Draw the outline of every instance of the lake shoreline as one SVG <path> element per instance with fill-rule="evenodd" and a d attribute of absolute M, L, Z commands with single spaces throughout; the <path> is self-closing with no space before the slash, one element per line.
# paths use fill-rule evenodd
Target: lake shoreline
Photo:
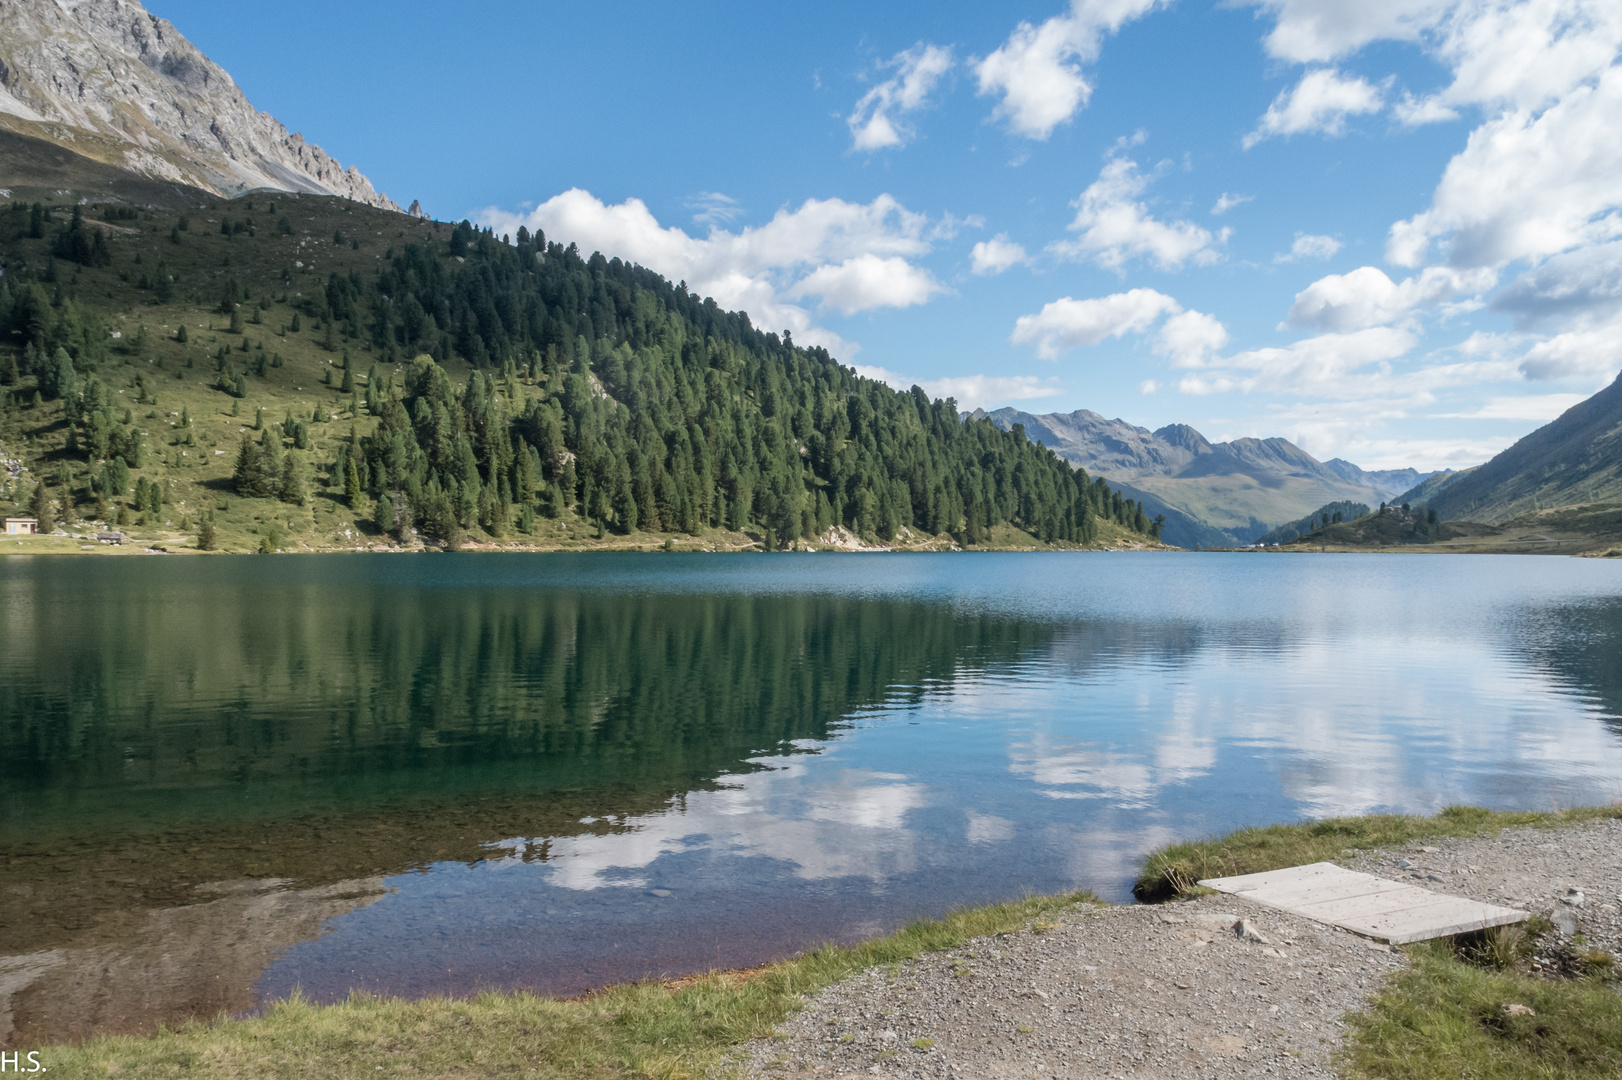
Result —
<path fill-rule="evenodd" d="M 1464 964 L 1427 945 L 1396 950 L 1231 897 L 1198 895 L 1190 882 L 1175 902 L 1108 905 L 1087 894 L 1068 894 L 965 909 L 851 946 L 831 946 L 756 968 L 613 986 L 565 1001 L 520 993 L 409 1000 L 358 994 L 328 1007 L 295 998 L 252 1018 L 194 1022 L 155 1035 L 98 1037 L 80 1044 L 35 1047 L 44 1066 L 73 1077 L 139 1069 L 146 1075 L 270 1076 L 290 1065 L 331 1075 L 477 1074 L 520 1065 L 548 1077 L 714 1074 L 744 1065 L 749 1076 L 865 1069 L 984 1069 L 1038 1053 L 1051 1065 L 1141 1068 L 1151 1057 L 1171 1068 L 1197 1061 L 1221 1077 L 1261 1076 L 1287 1061 L 1316 1075 L 1366 1047 L 1354 1037 L 1375 1027 L 1398 979 L 1455 977 Z M 1453 808 L 1433 818 L 1377 816 L 1264 827 L 1160 849 L 1145 860 L 1145 881 L 1198 851 L 1221 865 L 1253 869 L 1339 844 L 1383 841 L 1378 848 L 1339 847 L 1336 859 L 1390 874 L 1402 854 L 1461 876 L 1436 889 L 1502 897 L 1511 888 L 1494 878 L 1537 859 L 1540 874 L 1622 874 L 1604 855 L 1622 853 L 1622 804 L 1527 814 Z M 1494 977 L 1519 996 L 1567 994 L 1558 971 L 1538 975 L 1501 972 Z M 1597 912 L 1582 927 L 1606 947 L 1622 950 L 1622 920 Z M 1242 940 L 1228 929 L 1238 908 L 1271 938 L 1264 944 Z M 1574 956 L 1573 933 L 1556 930 L 1557 937 L 1539 945 L 1539 958 Z M 1565 828 L 1590 849 L 1550 853 L 1542 838 Z M 1193 1022 L 1160 1033 L 1153 1016 L 1188 1012 Z M 1597 879 L 1587 885 L 1597 905 L 1622 883 Z M 1257 1014 L 1254 997 L 1275 1001 L 1270 1013 Z M 1340 1019 L 1352 1012 L 1351 1042 Z"/>
<path fill-rule="evenodd" d="M 939 553 L 969 554 L 999 552 L 1037 553 L 1116 552 L 1135 551 L 1177 553 L 1187 549 L 1152 543 L 1124 543 L 1090 546 L 1059 544 L 1035 546 L 995 545 L 960 546 L 953 543 L 930 542 L 893 546 L 796 543 L 793 547 L 769 551 L 758 541 L 725 540 L 707 543 L 689 538 L 666 547 L 662 539 L 644 540 L 632 537 L 584 541 L 572 544 L 525 544 L 494 542 L 466 542 L 452 547 L 428 544 L 405 546 L 383 542 L 362 545 L 285 547 L 272 552 L 257 552 L 246 549 L 202 551 L 191 534 L 130 538 L 118 544 L 98 542 L 89 536 L 53 535 L 0 538 L 0 555 L 210 555 L 257 554 L 300 555 L 346 554 L 407 555 L 464 553 L 505 554 L 641 553 L 646 554 L 880 554 Z"/>

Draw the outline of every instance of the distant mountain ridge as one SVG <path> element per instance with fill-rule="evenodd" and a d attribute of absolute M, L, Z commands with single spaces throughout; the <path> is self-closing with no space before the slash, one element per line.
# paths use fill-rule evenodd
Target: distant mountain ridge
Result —
<path fill-rule="evenodd" d="M 1555 420 L 1529 434 L 1481 466 L 1457 474 L 1427 491 L 1410 493 L 1414 501 L 1436 510 L 1442 519 L 1497 525 L 1531 512 L 1560 507 L 1622 502 L 1622 378 L 1621 374 L 1610 386 L 1572 407 Z"/>
<path fill-rule="evenodd" d="M 0 0 L 0 129 L 45 140 L 87 158 L 149 178 L 179 183 L 229 197 L 260 189 L 340 196 L 383 209 L 400 209 L 353 166 L 345 170 L 332 156 L 253 107 L 234 80 L 166 21 L 149 13 L 136 0 Z"/>
<path fill-rule="evenodd" d="M 975 411 L 1007 429 L 1021 423 L 1028 436 L 1092 473 L 1105 476 L 1145 504 L 1146 513 L 1167 515 L 1166 540 L 1184 547 L 1247 545 L 1275 527 L 1297 520 L 1332 502 L 1375 503 L 1387 500 L 1426 479 L 1417 469 L 1368 471 L 1341 459 L 1321 462 L 1285 438 L 1250 438 L 1214 443 L 1188 424 L 1172 424 L 1154 431 L 1084 409 L 1066 414 L 1033 414 L 1007 407 L 993 412 Z"/>

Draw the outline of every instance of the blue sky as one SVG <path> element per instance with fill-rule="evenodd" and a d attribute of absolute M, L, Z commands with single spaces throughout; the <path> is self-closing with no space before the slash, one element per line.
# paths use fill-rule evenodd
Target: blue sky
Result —
<path fill-rule="evenodd" d="M 535 4 L 305 3 L 253 6 L 158 0 L 151 5 L 233 75 L 255 104 L 362 172 L 403 205 L 417 198 L 434 217 L 532 229 L 646 264 L 866 371 L 973 405 L 1045 412 L 1087 408 L 1151 427 L 1187 421 L 1213 438 L 1283 434 L 1322 458 L 1342 456 L 1368 468 L 1462 466 L 1482 460 L 1614 378 L 1622 359 L 1622 6 L 1611 0 L 1275 0 L 1246 4 L 1104 0 L 986 5 Z"/>

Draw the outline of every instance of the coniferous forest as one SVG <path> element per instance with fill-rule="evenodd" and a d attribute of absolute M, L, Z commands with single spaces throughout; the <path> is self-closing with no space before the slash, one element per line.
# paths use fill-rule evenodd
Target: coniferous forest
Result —
<path fill-rule="evenodd" d="M 208 321 L 161 330 L 164 347 L 207 355 L 206 387 L 254 425 L 230 449 L 234 495 L 302 505 L 323 492 L 352 511 L 357 523 L 403 542 L 520 538 L 548 520 L 580 522 L 595 535 L 745 533 L 772 551 L 843 528 L 868 541 L 888 542 L 903 533 L 982 546 L 998 526 L 1012 526 L 1049 545 L 1095 543 L 1102 520 L 1147 539 L 1159 533 L 1138 504 L 1015 431 L 961 416 L 955 403 L 859 377 L 819 347 L 804 348 L 643 268 L 527 233 L 499 238 L 466 222 L 452 227 L 410 219 L 380 254 L 382 229 L 312 235 L 306 207 L 335 213 L 324 199 L 221 202 L 175 219 L 119 207 L 56 209 L 17 202 L 3 219 L 9 272 L 0 282 L 0 359 L 9 415 L 59 407 L 62 445 L 32 491 L 12 491 L 13 502 L 66 516 L 107 515 L 122 497 L 155 522 L 174 495 L 173 481 L 130 474 L 159 463 L 183 468 L 185 453 L 146 444 L 197 445 L 172 432 L 152 434 L 127 407 L 159 397 L 151 334 L 139 305 L 198 305 Z M 265 314 L 281 321 L 276 336 L 301 338 L 328 355 L 322 377 L 331 401 L 303 415 L 277 398 L 257 404 L 258 384 L 283 364 Z M 97 301 L 87 275 L 98 272 L 130 285 L 140 268 L 135 310 Z M 317 247 L 346 264 L 319 275 L 287 251 L 312 257 Z M 133 339 L 107 340 L 110 325 L 142 319 Z M 213 512 L 203 509 L 186 520 L 206 540 Z M 186 252 L 207 239 L 206 255 L 183 270 Z M 360 209 L 395 229 L 403 216 Z M 168 419 L 170 429 L 189 427 L 190 413 Z"/>

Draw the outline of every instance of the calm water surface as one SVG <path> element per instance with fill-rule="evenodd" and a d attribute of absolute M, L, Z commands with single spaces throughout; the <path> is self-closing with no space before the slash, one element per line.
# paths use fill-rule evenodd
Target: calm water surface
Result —
<path fill-rule="evenodd" d="M 249 1008 L 298 988 L 327 1001 L 356 988 L 412 995 L 519 986 L 565 995 L 616 980 L 758 963 L 825 940 L 858 938 L 958 905 L 1080 887 L 1123 901 L 1142 853 L 1171 839 L 1256 823 L 1371 811 L 1433 811 L 1452 802 L 1539 808 L 1622 796 L 1622 563 L 1547 557 L 985 554 L 846 556 L 336 556 L 188 559 L 8 558 L 0 564 L 0 1044 L 12 1046 Z"/>

